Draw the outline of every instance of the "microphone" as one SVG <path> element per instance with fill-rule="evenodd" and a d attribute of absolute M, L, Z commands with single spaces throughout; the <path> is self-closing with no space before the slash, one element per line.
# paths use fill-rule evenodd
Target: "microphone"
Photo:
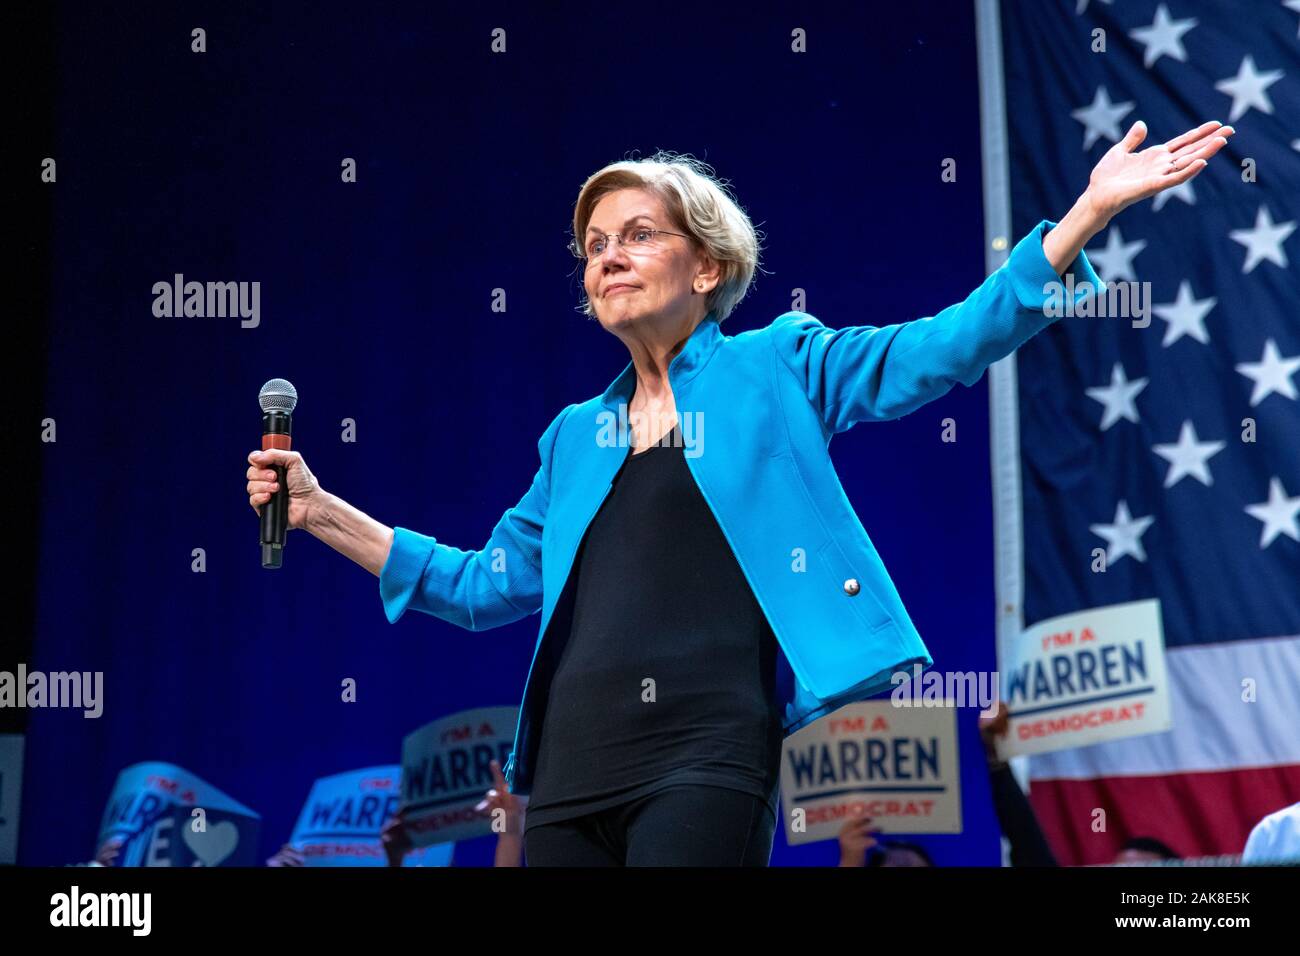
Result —
<path fill-rule="evenodd" d="M 292 414 L 299 398 L 294 386 L 286 380 L 275 378 L 265 383 L 259 393 L 259 403 L 263 413 L 262 420 L 263 427 L 262 450 L 275 449 L 291 450 Z M 260 521 L 261 559 L 263 569 L 273 569 L 282 567 L 282 555 L 287 528 L 288 493 L 284 466 L 276 465 L 274 469 L 279 487 L 271 496 L 270 500 L 261 510 Z"/>

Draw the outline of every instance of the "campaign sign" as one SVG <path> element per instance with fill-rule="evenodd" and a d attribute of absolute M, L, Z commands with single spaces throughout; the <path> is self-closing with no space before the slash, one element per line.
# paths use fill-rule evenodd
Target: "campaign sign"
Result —
<path fill-rule="evenodd" d="M 783 814 L 788 842 L 793 845 L 835 838 L 848 820 L 864 816 L 872 820 L 872 829 L 887 833 L 957 833 L 961 831 L 960 783 L 956 728 L 956 709 L 950 701 L 934 702 L 936 706 L 896 707 L 889 699 L 850 704 L 792 734 L 784 741 L 781 772 Z"/>
<path fill-rule="evenodd" d="M 1172 728 L 1159 601 L 1145 600 L 1081 611 L 1042 621 L 1025 630 L 1015 645 L 1012 660 L 1002 662 L 1003 694 L 1010 717 L 1008 735 L 998 743 L 999 753 L 1006 756 L 1042 753 L 1168 730 Z"/>
<path fill-rule="evenodd" d="M 496 759 L 504 769 L 512 748 L 518 707 L 492 707 L 468 710 L 441 718 L 411 733 L 403 740 L 401 802 L 410 836 L 416 847 L 491 834 L 491 820 L 474 809 L 494 783 L 489 761 Z"/>
<path fill-rule="evenodd" d="M 144 762 L 122 769 L 112 790 L 98 833 L 97 847 L 114 838 L 124 841 L 115 864 L 122 866 L 256 866 L 260 816 L 211 785 L 178 766 L 161 762 Z"/>
<path fill-rule="evenodd" d="M 402 867 L 451 867 L 453 855 L 455 842 L 444 842 L 410 850 L 405 855 L 402 862 Z"/>
<path fill-rule="evenodd" d="M 242 866 L 257 865 L 256 852 L 258 847 L 259 819 L 216 809 L 175 806 L 168 815 L 160 819 L 152 834 L 144 866 Z"/>
<path fill-rule="evenodd" d="M 380 835 L 384 823 L 398 812 L 400 801 L 400 765 L 383 765 L 341 773 L 319 779 L 313 785 L 291 835 L 290 844 L 301 853 L 308 867 L 327 867 L 386 866 L 387 862 Z M 449 866 L 455 844 L 443 843 L 407 853 L 402 866 Z"/>

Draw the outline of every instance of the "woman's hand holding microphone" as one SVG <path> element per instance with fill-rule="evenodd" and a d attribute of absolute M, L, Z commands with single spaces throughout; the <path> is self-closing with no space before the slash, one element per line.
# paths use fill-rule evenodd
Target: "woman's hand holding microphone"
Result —
<path fill-rule="evenodd" d="M 313 506 L 318 504 L 324 495 L 315 477 L 308 468 L 299 452 L 280 449 L 252 451 L 248 456 L 249 466 L 246 474 L 250 505 L 260 514 L 262 506 L 269 502 L 273 493 L 280 489 L 273 466 L 284 466 L 288 496 L 288 525 L 290 529 L 306 528 Z"/>
<path fill-rule="evenodd" d="M 280 487 L 274 469 L 277 465 L 284 469 L 288 498 L 287 516 L 289 529 L 302 528 L 379 577 L 387 558 L 394 538 L 392 530 L 339 498 L 324 491 L 299 452 L 279 449 L 254 450 L 248 456 L 249 467 L 246 472 L 249 505 L 258 513 Z"/>

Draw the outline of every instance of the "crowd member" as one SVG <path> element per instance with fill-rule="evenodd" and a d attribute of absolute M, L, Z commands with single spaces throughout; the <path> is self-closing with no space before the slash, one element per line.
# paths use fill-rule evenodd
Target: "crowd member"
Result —
<path fill-rule="evenodd" d="M 1010 861 L 1013 867 L 1041 866 L 1058 866 L 1057 861 L 1025 795 L 1021 789 L 1010 767 L 998 754 L 996 740 L 1008 733 L 1009 715 L 1006 703 L 1000 700 L 998 712 L 994 717 L 980 716 L 979 730 L 987 762 L 994 807 L 1000 828 L 1011 846 Z"/>
<path fill-rule="evenodd" d="M 511 794 L 498 760 L 491 760 L 490 765 L 495 783 L 475 809 L 485 816 L 491 817 L 499 811 L 503 814 L 504 828 L 498 835 L 494 866 L 503 867 L 524 865 L 524 829 L 527 798 Z"/>
<path fill-rule="evenodd" d="M 526 799 L 510 794 L 500 763 L 493 759 L 489 765 L 493 776 L 493 785 L 474 809 L 482 815 L 491 818 L 498 809 L 503 813 L 504 829 L 498 833 L 493 866 L 523 866 L 523 833 Z M 400 867 L 405 854 L 413 848 L 413 842 L 408 832 L 404 813 L 400 811 L 383 824 L 380 837 L 389 866 Z"/>
<path fill-rule="evenodd" d="M 1147 864 L 1181 859 L 1180 855 L 1163 841 L 1147 836 L 1133 836 L 1124 843 L 1113 862 L 1117 864 Z"/>
<path fill-rule="evenodd" d="M 1300 863 L 1300 801 L 1265 817 L 1252 829 L 1245 846 L 1242 857 L 1242 864 L 1261 864 Z"/>
<path fill-rule="evenodd" d="M 840 867 L 931 867 L 935 865 L 927 851 L 919 845 L 908 841 L 882 839 L 879 833 L 871 829 L 871 818 L 863 816 L 848 821 L 839 831 Z"/>
<path fill-rule="evenodd" d="M 303 853 L 288 843 L 284 843 L 279 850 L 266 861 L 266 867 L 306 867 L 306 860 Z"/>
<path fill-rule="evenodd" d="M 1059 866 L 1058 862 L 1046 839 L 1029 802 L 1008 765 L 999 755 L 995 740 L 1006 735 L 1009 725 L 1009 712 L 1005 702 L 1000 700 L 997 715 L 990 717 L 980 716 L 979 729 L 988 765 L 994 805 L 999 824 L 1011 847 L 1011 866 Z M 1142 864 L 1180 859 L 1180 855 L 1161 840 L 1148 836 L 1133 836 L 1126 840 L 1113 860 L 1113 864 Z"/>

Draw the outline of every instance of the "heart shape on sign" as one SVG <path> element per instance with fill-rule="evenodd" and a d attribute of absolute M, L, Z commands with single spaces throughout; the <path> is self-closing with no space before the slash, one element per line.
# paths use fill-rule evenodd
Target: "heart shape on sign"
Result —
<path fill-rule="evenodd" d="M 203 865 L 211 867 L 218 865 L 232 854 L 239 841 L 238 828 L 233 822 L 223 821 L 213 825 L 207 826 L 206 830 L 197 832 L 190 826 L 185 826 L 183 832 L 184 842 Z"/>

